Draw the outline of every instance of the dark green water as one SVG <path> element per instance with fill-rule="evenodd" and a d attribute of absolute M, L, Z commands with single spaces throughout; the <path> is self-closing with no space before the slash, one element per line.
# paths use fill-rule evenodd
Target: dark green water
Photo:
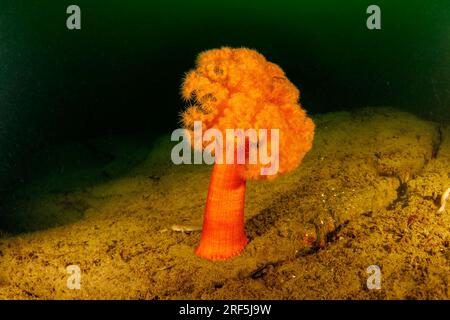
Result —
<path fill-rule="evenodd" d="M 54 144 L 111 134 L 144 134 L 149 140 L 178 126 L 178 113 L 183 105 L 179 96 L 180 80 L 184 72 L 192 68 L 196 55 L 203 50 L 223 46 L 244 46 L 256 49 L 283 68 L 291 80 L 301 89 L 303 106 L 312 114 L 363 107 L 369 105 L 391 105 L 439 122 L 448 122 L 450 97 L 450 4 L 449 0 L 423 1 L 276 1 L 111 1 L 22 1 L 0 2 L 0 188 L 4 194 L 10 193 L 14 186 L 26 180 L 30 157 L 44 147 Z M 70 31 L 66 28 L 66 7 L 71 4 L 79 4 L 82 14 L 82 30 Z M 382 30 L 366 29 L 366 8 L 371 4 L 380 5 Z"/>

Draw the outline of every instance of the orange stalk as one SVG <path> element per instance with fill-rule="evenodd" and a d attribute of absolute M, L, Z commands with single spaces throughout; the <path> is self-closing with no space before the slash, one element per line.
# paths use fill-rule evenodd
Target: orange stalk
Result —
<path fill-rule="evenodd" d="M 196 254 L 201 257 L 212 260 L 225 260 L 240 254 L 248 242 L 244 229 L 244 209 L 246 182 L 241 176 L 244 165 L 240 164 L 219 164 L 215 163 L 212 171 L 205 210 L 203 226 L 200 243 L 196 250 Z"/>

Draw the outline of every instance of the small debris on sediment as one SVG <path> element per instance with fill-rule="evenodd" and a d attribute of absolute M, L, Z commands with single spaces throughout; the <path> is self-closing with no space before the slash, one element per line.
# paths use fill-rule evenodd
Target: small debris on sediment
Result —
<path fill-rule="evenodd" d="M 439 212 L 443 212 L 445 211 L 446 203 L 446 202 L 450 195 L 450 188 L 448 188 L 444 193 L 441 198 L 441 206 L 438 211 Z"/>

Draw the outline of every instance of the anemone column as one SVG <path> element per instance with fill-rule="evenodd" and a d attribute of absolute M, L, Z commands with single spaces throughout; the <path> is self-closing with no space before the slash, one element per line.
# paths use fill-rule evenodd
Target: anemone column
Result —
<path fill-rule="evenodd" d="M 204 217 L 203 229 L 199 246 L 196 250 L 196 254 L 201 257 L 213 260 L 220 260 L 227 259 L 240 254 L 248 242 L 244 230 L 244 210 L 246 183 L 241 174 L 244 165 L 236 164 L 215 164 L 211 176 Z"/>

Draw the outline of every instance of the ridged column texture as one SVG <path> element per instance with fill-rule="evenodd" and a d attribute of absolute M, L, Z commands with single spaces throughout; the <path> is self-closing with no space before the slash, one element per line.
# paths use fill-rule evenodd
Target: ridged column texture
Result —
<path fill-rule="evenodd" d="M 196 254 L 201 257 L 212 260 L 225 260 L 240 254 L 245 247 L 248 241 L 245 234 L 244 225 L 244 210 L 246 181 L 241 177 L 242 164 L 219 164 L 215 163 L 211 176 L 206 205 L 203 226 L 200 243 L 196 250 Z"/>

